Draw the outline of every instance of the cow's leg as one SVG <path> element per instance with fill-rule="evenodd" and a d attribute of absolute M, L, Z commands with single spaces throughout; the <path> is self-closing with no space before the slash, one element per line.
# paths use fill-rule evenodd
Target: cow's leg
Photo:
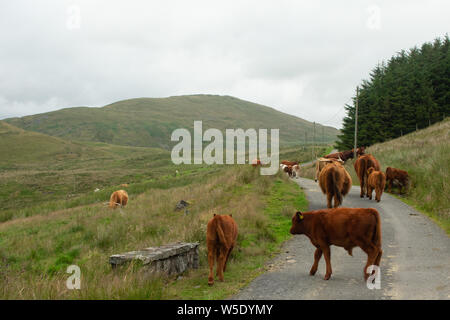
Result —
<path fill-rule="evenodd" d="M 333 195 L 329 192 L 327 192 L 327 206 L 328 208 L 332 208 L 332 199 Z"/>
<path fill-rule="evenodd" d="M 221 246 L 218 259 L 216 270 L 217 271 L 217 275 L 219 279 L 219 281 L 224 281 L 224 276 L 223 274 L 225 261 L 227 254 L 227 248 L 226 248 L 223 246 Z"/>
<path fill-rule="evenodd" d="M 208 244 L 208 256 L 209 270 L 208 285 L 213 285 L 214 281 L 213 271 L 215 255 L 215 249 L 213 245 Z"/>
<path fill-rule="evenodd" d="M 376 195 L 376 201 L 379 202 L 380 202 L 381 198 L 381 195 L 382 191 L 380 187 L 378 187 L 375 189 Z"/>
<path fill-rule="evenodd" d="M 372 195 L 373 191 L 371 187 L 369 185 L 368 187 L 368 194 L 369 200 L 372 200 Z"/>
<path fill-rule="evenodd" d="M 341 203 L 340 203 L 336 194 L 334 196 L 334 208 L 335 208 L 339 207 Z"/>
<path fill-rule="evenodd" d="M 234 246 L 231 246 L 227 253 L 223 268 L 223 272 L 227 271 L 226 270 L 227 263 L 232 250 L 233 250 Z"/>
<path fill-rule="evenodd" d="M 311 276 L 315 275 L 317 271 L 319 262 L 321 258 L 322 254 L 322 250 L 319 248 L 317 248 L 314 254 L 314 262 L 311 268 L 310 273 Z"/>
<path fill-rule="evenodd" d="M 363 177 L 360 181 L 360 197 L 363 198 L 364 198 L 364 186 L 365 188 L 364 183 L 364 179 Z"/>
<path fill-rule="evenodd" d="M 383 251 L 381 248 L 378 248 L 378 254 L 375 260 L 374 264 L 378 266 L 380 265 L 380 262 Z"/>
<path fill-rule="evenodd" d="M 365 188 L 367 197 L 369 197 L 369 187 L 368 180 L 368 176 L 366 176 L 365 179 Z"/>
<path fill-rule="evenodd" d="M 388 192 L 391 193 L 392 186 L 393 180 L 389 179 L 388 188 Z"/>
<path fill-rule="evenodd" d="M 330 247 L 327 245 L 323 246 L 321 246 L 321 248 L 323 252 L 326 263 L 326 273 L 324 277 L 324 280 L 328 280 L 331 276 L 332 272 L 331 261 L 331 256 Z"/>
<path fill-rule="evenodd" d="M 377 247 L 373 245 L 365 245 L 361 246 L 360 246 L 363 251 L 367 253 L 368 257 L 367 262 L 364 268 L 364 277 L 366 281 L 368 277 L 370 276 L 367 272 L 367 268 L 372 265 L 376 265 L 376 261 L 381 250 Z M 371 273 L 373 274 L 375 271 Z M 381 255 L 380 258 L 381 260 Z"/>

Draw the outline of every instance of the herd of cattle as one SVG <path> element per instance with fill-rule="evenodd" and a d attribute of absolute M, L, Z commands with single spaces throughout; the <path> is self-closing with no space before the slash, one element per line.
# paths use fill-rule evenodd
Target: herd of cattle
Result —
<path fill-rule="evenodd" d="M 345 162 L 357 155 L 354 168 L 360 182 L 360 197 L 368 197 L 371 201 L 373 191 L 375 191 L 375 200 L 379 202 L 386 184 L 390 193 L 394 182 L 402 188 L 408 186 L 409 181 L 408 172 L 399 169 L 388 167 L 385 173 L 380 170 L 380 165 L 377 159 L 371 154 L 365 154 L 365 147 L 359 147 L 356 151 L 350 150 L 330 154 L 316 161 L 315 182 L 319 181 L 319 185 L 327 200 L 327 208 L 303 213 L 297 211 L 292 218 L 291 234 L 305 234 L 316 248 L 314 255 L 314 262 L 310 270 L 310 275 L 314 275 L 317 270 L 319 261 L 323 254 L 326 262 L 326 271 L 324 279 L 328 280 L 332 273 L 330 258 L 330 245 L 342 246 L 351 256 L 353 247 L 360 247 L 368 256 L 367 262 L 363 272 L 366 279 L 377 270 L 369 274 L 368 267 L 373 265 L 379 266 L 382 254 L 381 241 L 381 223 L 380 216 L 377 210 L 373 208 L 337 208 L 342 204 L 343 198 L 350 191 L 352 184 L 351 176 L 344 167 Z M 214 215 L 207 225 L 206 241 L 207 245 L 209 270 L 208 285 L 214 284 L 213 268 L 216 259 L 216 275 L 220 281 L 224 281 L 224 274 L 229 257 L 236 244 L 238 232 L 237 224 L 231 215 Z M 286 160 L 281 162 L 280 169 L 291 177 L 300 177 L 300 163 Z M 109 206 L 113 208 L 126 205 L 128 201 L 128 194 L 123 190 L 117 190 L 111 196 Z M 254 160 L 251 165 L 255 167 L 262 165 L 260 160 Z M 334 208 L 331 207 L 334 199 Z"/>

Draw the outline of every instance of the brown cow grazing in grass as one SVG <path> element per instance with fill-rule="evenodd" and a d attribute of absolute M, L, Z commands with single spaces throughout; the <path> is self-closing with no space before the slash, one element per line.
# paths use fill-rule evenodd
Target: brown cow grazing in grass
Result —
<path fill-rule="evenodd" d="M 357 158 L 354 164 L 354 168 L 359 179 L 360 183 L 360 196 L 362 199 L 365 195 L 369 198 L 367 183 L 368 175 L 367 170 L 372 166 L 376 171 L 380 171 L 380 165 L 378 161 L 370 154 L 366 154 Z"/>
<path fill-rule="evenodd" d="M 375 191 L 375 201 L 380 202 L 382 194 L 384 190 L 386 182 L 386 178 L 385 174 L 381 171 L 377 171 L 372 167 L 371 167 L 367 170 L 368 176 L 367 184 L 369 200 L 372 200 L 372 193 L 374 189 Z"/>
<path fill-rule="evenodd" d="M 282 163 L 281 164 L 287 165 L 288 166 L 292 166 L 297 165 L 300 163 L 298 162 L 284 160 L 280 162 Z"/>
<path fill-rule="evenodd" d="M 118 205 L 122 206 L 122 207 L 126 205 L 128 201 L 128 195 L 126 191 L 124 190 L 120 190 L 113 192 L 111 195 L 109 203 L 109 207 L 115 209 Z"/>
<path fill-rule="evenodd" d="M 290 230 L 290 234 L 305 234 L 316 248 L 314 256 L 314 262 L 309 273 L 314 276 L 317 271 L 320 258 L 324 255 L 326 263 L 326 273 L 324 279 L 328 280 L 332 274 L 332 270 L 330 258 L 330 245 L 342 246 L 351 256 L 353 247 L 360 247 L 368 256 L 367 262 L 363 272 L 366 281 L 369 275 L 367 271 L 368 266 L 373 265 L 379 266 L 382 254 L 381 241 L 381 222 L 379 214 L 376 209 L 370 208 L 339 208 L 335 209 L 324 209 L 302 213 L 297 211 L 292 218 L 292 226 Z"/>
<path fill-rule="evenodd" d="M 218 215 L 214 214 L 214 217 L 207 223 L 207 233 L 206 238 L 208 253 L 209 273 L 208 282 L 209 286 L 214 284 L 213 270 L 215 259 L 217 260 L 216 273 L 220 281 L 224 280 L 223 272 L 225 272 L 227 263 L 231 252 L 235 246 L 238 233 L 237 225 L 231 215 Z"/>
<path fill-rule="evenodd" d="M 334 162 L 332 161 L 336 161 L 342 164 L 345 162 L 340 159 L 339 157 L 338 159 L 332 158 L 320 158 L 316 160 L 316 165 L 315 178 L 315 182 L 317 182 L 320 173 L 323 168 L 328 164 Z"/>
<path fill-rule="evenodd" d="M 409 184 L 409 176 L 407 171 L 402 170 L 390 167 L 386 167 L 386 181 L 388 185 L 388 192 L 391 193 L 391 191 L 394 180 L 398 182 L 400 185 L 400 192 L 402 192 L 404 187 L 407 189 Z"/>
<path fill-rule="evenodd" d="M 334 207 L 336 208 L 342 204 L 343 198 L 351 189 L 352 181 L 350 175 L 340 163 L 333 161 L 333 162 L 324 167 L 320 174 L 319 179 L 319 185 L 322 191 L 327 197 L 327 207 L 330 208 L 332 207 L 332 200 L 334 196 Z"/>

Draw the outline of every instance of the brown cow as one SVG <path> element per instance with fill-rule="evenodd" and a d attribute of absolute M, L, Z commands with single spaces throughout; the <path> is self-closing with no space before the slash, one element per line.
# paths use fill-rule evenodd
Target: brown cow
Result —
<path fill-rule="evenodd" d="M 332 200 L 334 196 L 334 207 L 336 208 L 342 204 L 343 197 L 349 192 L 351 188 L 352 182 L 350 175 L 340 163 L 333 161 L 333 162 L 324 167 L 320 174 L 319 179 L 319 185 L 323 193 L 327 195 L 327 207 L 330 208 L 332 207 Z"/>
<path fill-rule="evenodd" d="M 351 158 L 351 160 L 354 156 L 353 148 L 352 150 L 348 150 L 346 151 L 329 154 L 325 156 L 324 157 L 324 158 L 331 159 L 340 159 L 345 162 L 346 161 Z"/>
<path fill-rule="evenodd" d="M 359 179 L 360 183 L 360 196 L 362 199 L 365 195 L 369 197 L 367 185 L 367 181 L 368 175 L 367 170 L 372 166 L 376 171 L 380 171 L 380 166 L 378 161 L 370 154 L 366 154 L 357 158 L 354 164 L 354 168 Z"/>
<path fill-rule="evenodd" d="M 320 173 L 323 168 L 328 164 L 334 161 L 335 161 L 339 162 L 343 164 L 345 162 L 338 158 L 339 159 L 331 158 L 320 158 L 316 160 L 316 167 L 315 178 L 315 182 L 317 182 Z"/>
<path fill-rule="evenodd" d="M 381 171 L 377 171 L 372 167 L 371 167 L 367 170 L 368 176 L 367 184 L 369 200 L 372 200 L 372 193 L 374 189 L 375 191 L 375 201 L 380 202 L 382 194 L 384 190 L 386 182 L 386 178 L 385 174 Z"/>
<path fill-rule="evenodd" d="M 388 191 L 390 194 L 394 180 L 398 181 L 401 187 L 400 192 L 402 192 L 403 188 L 403 187 L 407 188 L 409 184 L 409 176 L 407 171 L 402 170 L 390 167 L 386 167 L 386 181 L 388 185 Z"/>
<path fill-rule="evenodd" d="M 360 156 L 365 154 L 365 151 L 366 147 L 362 146 L 360 147 L 358 147 L 357 150 L 357 156 Z"/>
<path fill-rule="evenodd" d="M 292 219 L 292 226 L 290 230 L 290 234 L 305 234 L 316 248 L 314 256 L 314 262 L 309 273 L 314 276 L 317 271 L 319 261 L 323 253 L 325 257 L 326 265 L 326 273 L 324 279 L 328 280 L 332 273 L 330 257 L 330 246 L 334 245 L 342 247 L 352 256 L 352 249 L 357 246 L 361 248 L 369 256 L 363 272 L 366 280 L 369 275 L 367 271 L 368 266 L 373 265 L 379 266 L 382 254 L 381 241 L 381 222 L 379 214 L 376 209 L 370 208 L 338 208 L 336 209 L 324 209 L 302 213 L 297 211 Z"/>
<path fill-rule="evenodd" d="M 109 207 L 114 209 L 118 206 L 126 206 L 126 205 L 128 201 L 128 195 L 126 191 L 124 190 L 120 190 L 113 192 L 111 195 L 109 203 Z"/>
<path fill-rule="evenodd" d="M 287 173 L 289 177 L 292 177 L 293 173 L 292 168 L 292 166 L 288 165 L 284 165 L 283 170 L 283 171 Z"/>
<path fill-rule="evenodd" d="M 209 286 L 214 284 L 213 270 L 215 259 L 217 260 L 216 273 L 220 281 L 224 280 L 223 272 L 225 272 L 227 263 L 231 252 L 235 246 L 238 233 L 237 225 L 231 215 L 218 215 L 214 214 L 214 217 L 208 222 L 206 239 L 208 252 L 209 273 L 208 282 Z"/>

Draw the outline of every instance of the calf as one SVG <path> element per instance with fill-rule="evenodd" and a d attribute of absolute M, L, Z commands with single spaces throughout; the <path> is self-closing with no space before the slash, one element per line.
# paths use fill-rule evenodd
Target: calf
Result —
<path fill-rule="evenodd" d="M 209 273 L 208 282 L 209 286 L 214 284 L 213 269 L 215 260 L 217 260 L 216 273 L 220 281 L 224 280 L 223 272 L 225 272 L 227 263 L 231 252 L 235 246 L 238 233 L 237 225 L 231 215 L 218 215 L 214 214 L 214 217 L 207 223 L 207 233 L 206 238 L 208 253 Z"/>
<path fill-rule="evenodd" d="M 407 188 L 409 184 L 409 176 L 407 171 L 402 170 L 390 167 L 386 167 L 386 181 L 388 184 L 388 192 L 391 193 L 392 183 L 393 185 L 394 180 L 398 181 L 400 185 L 401 189 L 400 192 L 402 192 L 403 187 Z"/>
<path fill-rule="evenodd" d="M 367 184 L 369 200 L 372 200 L 372 193 L 374 189 L 375 191 L 375 201 L 380 202 L 383 191 L 385 187 L 386 182 L 386 178 L 385 174 L 381 171 L 377 171 L 372 167 L 367 170 L 368 176 Z"/>
<path fill-rule="evenodd" d="M 324 209 L 302 213 L 297 211 L 292 218 L 291 234 L 305 234 L 316 248 L 314 256 L 314 262 L 310 271 L 310 275 L 315 275 L 318 268 L 318 264 L 323 252 L 325 257 L 326 265 L 326 273 L 324 279 L 328 280 L 332 273 L 330 257 L 330 246 L 334 245 L 342 247 L 352 256 L 352 249 L 358 246 L 368 255 L 368 259 L 363 271 L 366 281 L 369 275 L 367 271 L 368 266 L 373 265 L 379 266 L 382 254 L 381 241 L 381 222 L 379 214 L 376 209 L 370 208 L 339 208 L 335 209 Z"/>
<path fill-rule="evenodd" d="M 322 191 L 327 197 L 327 207 L 330 208 L 332 207 L 332 200 L 334 197 L 334 206 L 335 208 L 341 205 L 344 197 L 351 189 L 352 181 L 350 175 L 340 163 L 334 161 L 327 165 L 321 172 L 319 178 L 319 185 Z"/>
<path fill-rule="evenodd" d="M 360 196 L 362 199 L 365 195 L 369 198 L 367 182 L 368 176 L 367 170 L 372 166 L 376 171 L 380 171 L 380 165 L 377 159 L 370 154 L 366 154 L 357 158 L 354 164 L 354 168 L 359 179 L 360 183 Z"/>
<path fill-rule="evenodd" d="M 113 192 L 111 195 L 109 203 L 109 207 L 115 209 L 118 205 L 122 206 L 122 207 L 126 205 L 128 201 L 128 195 L 126 191 L 124 190 L 120 190 Z"/>

